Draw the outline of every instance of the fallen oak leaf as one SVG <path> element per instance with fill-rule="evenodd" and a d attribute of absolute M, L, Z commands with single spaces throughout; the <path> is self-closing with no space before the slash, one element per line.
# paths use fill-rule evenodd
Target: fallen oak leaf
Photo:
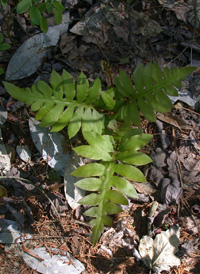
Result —
<path fill-rule="evenodd" d="M 180 235 L 179 227 L 177 226 L 172 226 L 169 230 L 165 231 L 163 231 L 159 234 L 156 236 L 154 240 L 151 237 L 144 235 L 140 241 L 139 248 L 139 252 L 145 265 L 150 268 L 157 273 L 159 273 L 164 270 L 169 271 L 172 266 L 176 266 L 180 265 L 180 259 L 174 255 L 178 252 L 179 239 Z"/>

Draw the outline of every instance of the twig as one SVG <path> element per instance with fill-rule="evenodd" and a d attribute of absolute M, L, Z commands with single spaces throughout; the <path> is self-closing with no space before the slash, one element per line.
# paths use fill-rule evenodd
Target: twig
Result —
<path fill-rule="evenodd" d="M 181 53 L 177 55 L 179 56 L 177 56 L 168 63 L 168 64 L 172 63 L 180 57 L 190 46 L 189 45 L 185 46 L 185 47 L 181 52 Z"/>
<path fill-rule="evenodd" d="M 42 189 L 31 182 L 30 180 L 15 176 L 0 176 L 0 180 L 20 180 L 32 185 L 37 189 L 48 199 L 52 206 L 57 216 L 60 223 L 61 227 L 63 233 L 66 233 L 61 219 L 59 214 L 55 206 L 52 201 L 48 196 Z M 57 230 L 58 234 L 61 234 L 58 232 Z"/>
<path fill-rule="evenodd" d="M 37 259 L 40 261 L 44 261 L 44 259 L 35 254 L 27 249 L 23 241 L 22 242 L 22 248 L 23 252 L 24 252 Z"/>
<path fill-rule="evenodd" d="M 179 157 L 177 145 L 176 140 L 175 128 L 173 126 L 172 130 L 172 134 L 175 147 L 176 154 L 177 158 L 178 165 L 178 169 L 180 180 L 181 186 L 183 189 L 183 179 L 182 174 L 181 165 Z"/>

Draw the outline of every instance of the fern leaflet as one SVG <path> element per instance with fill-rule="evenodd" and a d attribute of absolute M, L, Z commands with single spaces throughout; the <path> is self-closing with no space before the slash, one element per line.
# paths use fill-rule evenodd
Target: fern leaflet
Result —
<path fill-rule="evenodd" d="M 50 77 L 50 85 L 43 81 L 39 81 L 30 88 L 20 88 L 8 82 L 4 82 L 5 87 L 9 93 L 14 98 L 23 102 L 30 106 L 32 111 L 36 111 L 36 119 L 41 121 L 41 126 L 50 127 L 52 131 L 59 131 L 67 126 L 68 134 L 70 138 L 76 135 L 80 129 L 87 143 L 74 148 L 74 151 L 81 156 L 91 159 L 98 162 L 87 164 L 78 168 L 72 172 L 73 176 L 81 177 L 82 179 L 76 183 L 76 186 L 92 193 L 84 197 L 80 200 L 80 204 L 92 206 L 84 214 L 93 218 L 90 223 L 93 227 L 93 242 L 95 245 L 103 230 L 104 225 L 111 225 L 112 221 L 109 215 L 119 213 L 122 208 L 118 205 L 128 203 L 126 196 L 137 198 L 137 194 L 133 186 L 129 181 L 145 182 L 146 178 L 137 166 L 145 165 L 151 162 L 151 159 L 145 154 L 139 151 L 151 140 L 152 136 L 148 134 L 143 134 L 139 128 L 132 128 L 132 123 L 139 127 L 140 125 L 140 111 L 149 121 L 155 121 L 156 117 L 155 112 L 166 112 L 170 110 L 172 104 L 168 96 L 177 96 L 177 88 L 181 88 L 181 81 L 196 69 L 195 67 L 176 68 L 170 69 L 166 67 L 162 70 L 155 63 L 151 63 L 146 66 L 138 65 L 133 73 L 133 83 L 128 75 L 123 71 L 119 71 L 119 76 L 114 79 L 115 87 L 109 87 L 105 92 L 101 90 L 101 82 L 97 77 L 91 86 L 83 72 L 79 76 L 76 84 L 70 74 L 64 70 L 61 76 L 53 70 Z"/>
<path fill-rule="evenodd" d="M 88 191 L 96 192 L 98 193 L 92 193 L 82 198 L 79 202 L 80 204 L 93 206 L 85 212 L 85 215 L 94 218 L 89 222 L 93 227 L 93 242 L 95 245 L 105 225 L 112 225 L 111 218 L 107 215 L 115 214 L 121 212 L 121 209 L 118 204 L 129 204 L 124 194 L 133 198 L 137 198 L 137 194 L 132 184 L 127 180 L 132 180 L 140 182 L 146 181 L 146 179 L 140 170 L 132 165 L 143 165 L 151 162 L 151 159 L 146 155 L 137 151 L 141 148 L 150 140 L 152 136 L 143 134 L 122 137 L 121 143 L 119 147 L 115 144 L 117 143 L 111 135 L 101 135 L 97 133 L 88 131 L 83 133 L 84 137 L 87 141 L 89 145 L 82 145 L 73 149 L 80 155 L 95 160 L 100 160 L 100 163 L 90 163 L 80 167 L 71 173 L 72 175 L 84 178 L 77 182 L 76 186 Z"/>
<path fill-rule="evenodd" d="M 89 83 L 85 75 L 81 73 L 77 80 L 77 85 L 75 90 L 75 84 L 71 75 L 67 72 L 64 69 L 62 75 L 60 75 L 54 71 L 52 71 L 50 79 L 50 85 L 43 81 L 38 81 L 36 85 L 34 85 L 30 88 L 20 88 L 8 82 L 4 82 L 4 86 L 12 97 L 23 102 L 31 106 L 31 111 L 37 111 L 36 115 L 36 119 L 41 121 L 40 125 L 44 127 L 52 127 L 51 131 L 59 131 L 68 125 L 68 133 L 70 138 L 76 135 L 78 131 L 82 128 L 82 130 L 91 130 L 100 134 L 101 134 L 104 127 L 104 116 L 94 108 L 92 104 L 101 96 L 101 83 L 98 78 L 94 81 L 92 86 L 89 86 Z"/>
<path fill-rule="evenodd" d="M 179 69 L 175 67 L 171 70 L 167 67 L 162 70 L 157 64 L 153 63 L 149 63 L 145 68 L 141 63 L 137 66 L 133 73 L 133 81 L 134 85 L 129 77 L 124 71 L 120 71 L 119 76 L 115 78 L 115 83 L 117 90 L 117 94 L 120 94 L 121 98 L 127 98 L 128 100 L 124 101 L 124 103 L 119 110 L 118 117 L 119 120 L 124 120 L 128 124 L 131 120 L 136 126 L 140 126 L 140 120 L 139 109 L 145 117 L 149 120 L 155 122 L 156 120 L 155 112 L 168 112 L 172 108 L 172 104 L 168 96 L 169 95 L 174 96 L 178 95 L 177 89 L 182 87 L 181 81 L 185 79 L 189 75 L 197 68 L 193 67 L 184 67 Z"/>

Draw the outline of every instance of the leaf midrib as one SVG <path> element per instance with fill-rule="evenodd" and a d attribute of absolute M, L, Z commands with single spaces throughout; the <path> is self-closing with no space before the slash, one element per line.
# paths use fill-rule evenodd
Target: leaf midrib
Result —
<path fill-rule="evenodd" d="M 55 104 L 62 104 L 66 106 L 75 105 L 73 106 L 80 108 L 78 107 L 83 107 L 87 108 L 94 109 L 94 106 L 85 104 L 83 103 L 78 103 L 77 101 L 73 100 L 72 102 L 61 100 L 55 99 L 54 97 L 48 98 L 39 98 L 35 96 L 33 96 L 33 95 L 29 97 L 33 98 L 32 102 L 43 101 L 41 102 L 45 103 L 52 102 Z M 34 103 L 30 103 L 32 104 Z"/>
<path fill-rule="evenodd" d="M 169 79 L 166 79 L 165 81 L 164 79 L 162 83 L 160 83 L 153 85 L 153 83 L 151 87 L 141 91 L 139 91 L 139 93 L 135 95 L 134 93 L 134 99 L 136 100 L 141 97 L 146 95 L 147 94 L 151 93 L 154 89 L 165 89 L 166 85 L 173 85 L 174 80 L 173 78 L 173 81 L 169 81 Z M 154 91 L 157 92 L 159 91 Z"/>

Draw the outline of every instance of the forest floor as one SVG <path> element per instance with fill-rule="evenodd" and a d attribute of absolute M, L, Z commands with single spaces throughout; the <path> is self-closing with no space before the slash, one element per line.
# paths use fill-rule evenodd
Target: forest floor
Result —
<path fill-rule="evenodd" d="M 0 76 L 1 153 L 0 204 L 0 273 L 16 274 L 20 273 L 108 273 L 123 274 L 127 273 L 146 274 L 150 271 L 137 254 L 140 239 L 148 233 L 148 216 L 154 202 L 159 202 L 153 222 L 155 236 L 171 227 L 179 227 L 179 250 L 177 254 L 181 264 L 161 273 L 177 274 L 200 273 L 200 252 L 199 239 L 200 217 L 200 75 L 199 68 L 183 82 L 183 87 L 180 91 L 180 97 L 173 101 L 174 107 L 169 114 L 157 114 L 157 123 L 151 123 L 141 117 L 142 130 L 154 136 L 150 144 L 145 147 L 146 152 L 154 161 L 143 169 L 148 183 L 133 183 L 139 195 L 139 200 L 129 200 L 129 205 L 125 207 L 123 212 L 113 217 L 113 228 L 107 227 L 95 247 L 92 243 L 92 231 L 83 214 L 84 210 L 83 206 L 72 210 L 65 196 L 63 174 L 55 170 L 42 155 L 31 132 L 30 119 L 34 114 L 27 106 L 16 101 L 8 95 L 2 83 L 11 74 L 12 66 L 8 64 L 18 48 L 28 39 L 40 33 L 40 29 L 30 24 L 28 14 L 17 15 L 13 10 L 14 1 L 8 1 L 8 5 L 0 10 L 0 27 L 6 42 L 13 44 L 9 50 L 0 54 L 0 62 L 6 73 Z M 36 81 L 49 79 L 51 71 L 56 70 L 59 74 L 65 68 L 75 79 L 82 70 L 92 82 L 98 76 L 105 86 L 113 84 L 113 78 L 122 68 L 130 75 L 139 63 L 146 64 L 154 61 L 162 67 L 166 65 L 182 67 L 192 65 L 200 68 L 200 1 L 185 0 L 177 1 L 158 0 L 148 1 L 133 1 L 132 5 L 124 1 L 90 1 L 70 0 L 64 2 L 69 12 L 70 23 L 67 30 L 61 34 L 57 43 L 49 48 L 37 69 L 28 75 L 25 69 L 18 73 L 24 75 L 23 79 L 16 76 L 11 82 L 21 87 L 31 86 Z M 59 260 L 45 268 L 38 265 L 43 261 L 44 253 L 33 254 L 34 249 L 44 248 L 50 256 L 71 254 L 64 272 L 56 269 Z M 60 134 L 65 136 L 61 154 L 69 151 L 70 145 L 64 129 Z M 82 264 L 69 271 L 68 266 L 76 264 L 74 257 Z M 23 51 L 25 56 L 33 45 Z M 8 232 L 8 226 L 12 227 L 12 232 Z M 34 61 L 30 66 L 34 70 Z M 54 24 L 50 17 L 49 24 Z M 23 237 L 19 230 L 24 230 Z M 29 257 L 33 258 L 32 265 Z M 38 261 L 37 266 L 34 260 Z"/>

